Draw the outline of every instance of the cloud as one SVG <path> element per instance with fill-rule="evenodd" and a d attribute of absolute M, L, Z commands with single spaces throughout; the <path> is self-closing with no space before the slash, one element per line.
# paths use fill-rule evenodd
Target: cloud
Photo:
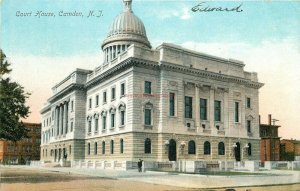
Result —
<path fill-rule="evenodd" d="M 210 43 L 198 42 L 186 42 L 181 44 L 183 47 L 194 50 L 221 57 L 237 59 L 243 61 L 246 65 L 245 70 L 257 72 L 260 82 L 265 83 L 265 86 L 260 89 L 260 113 L 262 116 L 262 122 L 267 122 L 267 116 L 269 113 L 273 115 L 273 117 L 280 120 L 278 124 L 283 125 L 279 130 L 280 136 L 287 138 L 291 138 L 291 137 L 300 139 L 300 135 L 296 124 L 300 124 L 300 119 L 298 115 L 300 108 L 299 100 L 300 96 L 300 49 L 299 42 L 293 38 L 287 38 L 282 40 L 272 40 L 264 41 L 258 44 L 251 44 L 240 42 L 214 42 Z"/>
<path fill-rule="evenodd" d="M 173 18 L 175 17 L 180 19 L 185 20 L 191 19 L 190 9 L 188 7 L 184 6 L 182 8 L 176 9 L 175 8 L 171 9 L 162 9 L 156 10 L 155 15 L 157 17 L 160 19 L 164 20 L 166 19 Z"/>

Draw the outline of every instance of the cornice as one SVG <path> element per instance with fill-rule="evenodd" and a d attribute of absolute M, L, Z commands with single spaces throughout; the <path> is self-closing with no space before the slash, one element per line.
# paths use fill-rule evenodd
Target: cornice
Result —
<path fill-rule="evenodd" d="M 235 83 L 241 84 L 251 88 L 255 88 L 257 89 L 261 88 L 264 84 L 259 82 L 254 82 L 250 80 L 244 78 L 226 75 L 224 74 L 215 73 L 207 71 L 196 69 L 180 65 L 165 62 L 161 62 L 159 66 L 162 69 L 173 71 L 186 74 L 191 74 L 196 76 L 219 81 Z"/>
<path fill-rule="evenodd" d="M 75 90 L 84 90 L 84 86 L 83 84 L 79 84 L 73 83 L 69 85 L 62 90 L 60 91 L 59 92 L 48 99 L 48 102 L 54 102 L 64 96 Z"/>

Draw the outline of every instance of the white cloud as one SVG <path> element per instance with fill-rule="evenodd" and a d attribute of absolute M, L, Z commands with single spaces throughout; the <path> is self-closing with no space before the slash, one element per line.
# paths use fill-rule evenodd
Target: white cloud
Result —
<path fill-rule="evenodd" d="M 184 6 L 182 8 L 176 9 L 160 9 L 155 11 L 155 17 L 156 15 L 159 19 L 163 19 L 162 20 L 171 18 L 176 17 L 183 20 L 187 20 L 191 18 L 190 9 L 188 7 Z"/>
<path fill-rule="evenodd" d="M 256 45 L 238 42 L 217 42 L 213 43 L 193 42 L 186 42 L 181 45 L 184 47 L 209 54 L 226 58 L 233 58 L 243 61 L 246 65 L 245 70 L 257 72 L 260 81 L 266 84 L 260 90 L 260 113 L 262 116 L 262 122 L 267 122 L 267 116 L 269 113 L 273 115 L 273 117 L 280 120 L 278 124 L 282 125 L 279 131 L 281 136 L 287 138 L 291 138 L 291 137 L 300 139 L 299 129 L 297 128 L 297 124 L 300 124 L 300 119 L 298 115 L 300 108 L 299 100 L 300 96 L 300 50 L 299 43 L 294 38 L 285 38 L 287 39 L 277 41 L 275 40 L 264 41 Z"/>

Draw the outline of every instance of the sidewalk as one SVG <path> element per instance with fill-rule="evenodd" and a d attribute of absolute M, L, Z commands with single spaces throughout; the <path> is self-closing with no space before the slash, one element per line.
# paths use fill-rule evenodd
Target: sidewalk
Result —
<path fill-rule="evenodd" d="M 272 185 L 289 184 L 300 183 L 300 171 L 289 171 L 283 170 L 261 171 L 258 173 L 266 173 L 266 175 L 253 175 L 231 176 L 213 176 L 190 174 L 167 173 L 165 172 L 155 172 L 149 171 L 140 173 L 136 170 L 122 171 L 114 170 L 92 169 L 68 168 L 61 168 L 63 167 L 55 168 L 34 167 L 24 166 L 20 166 L 20 168 L 35 169 L 57 172 L 66 173 L 76 174 L 113 179 L 126 180 L 142 182 L 147 183 L 181 187 L 190 188 L 221 188 L 230 187 L 251 186 Z"/>

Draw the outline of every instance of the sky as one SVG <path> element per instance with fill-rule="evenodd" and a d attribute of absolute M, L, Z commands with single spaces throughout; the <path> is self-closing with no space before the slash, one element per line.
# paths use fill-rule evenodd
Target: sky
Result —
<path fill-rule="evenodd" d="M 197 51 L 221 57 L 241 60 L 246 64 L 245 70 L 251 72 L 257 72 L 259 81 L 265 84 L 260 90 L 260 101 L 259 106 L 262 123 L 267 123 L 267 115 L 272 113 L 272 117 L 279 120 L 277 124 L 282 126 L 279 130 L 279 137 L 300 139 L 300 106 L 299 102 L 300 92 L 300 1 L 206 1 L 202 3 L 202 7 L 220 7 L 229 9 L 240 6 L 240 12 L 193 12 L 191 9 L 203 1 L 171 0 L 133 0 L 133 11 L 143 22 L 146 28 L 148 38 L 153 48 L 164 42 L 173 43 Z M 52 94 L 51 88 L 57 83 L 77 68 L 92 69 L 102 64 L 102 54 L 101 45 L 107 34 L 112 21 L 123 9 L 123 4 L 121 0 L 32 0 L 28 1 L 20 0 L 0 0 L 0 8 L 1 12 L 0 21 L 0 46 L 12 64 L 12 72 L 10 77 L 21 84 L 31 95 L 27 102 L 31 109 L 31 115 L 24 121 L 31 122 L 41 122 L 40 110 Z M 59 13 L 75 12 L 82 13 L 83 17 L 59 16 Z M 34 16 L 41 11 L 47 14 L 52 13 L 56 16 Z M 98 17 L 87 17 L 90 11 L 94 12 Z"/>

